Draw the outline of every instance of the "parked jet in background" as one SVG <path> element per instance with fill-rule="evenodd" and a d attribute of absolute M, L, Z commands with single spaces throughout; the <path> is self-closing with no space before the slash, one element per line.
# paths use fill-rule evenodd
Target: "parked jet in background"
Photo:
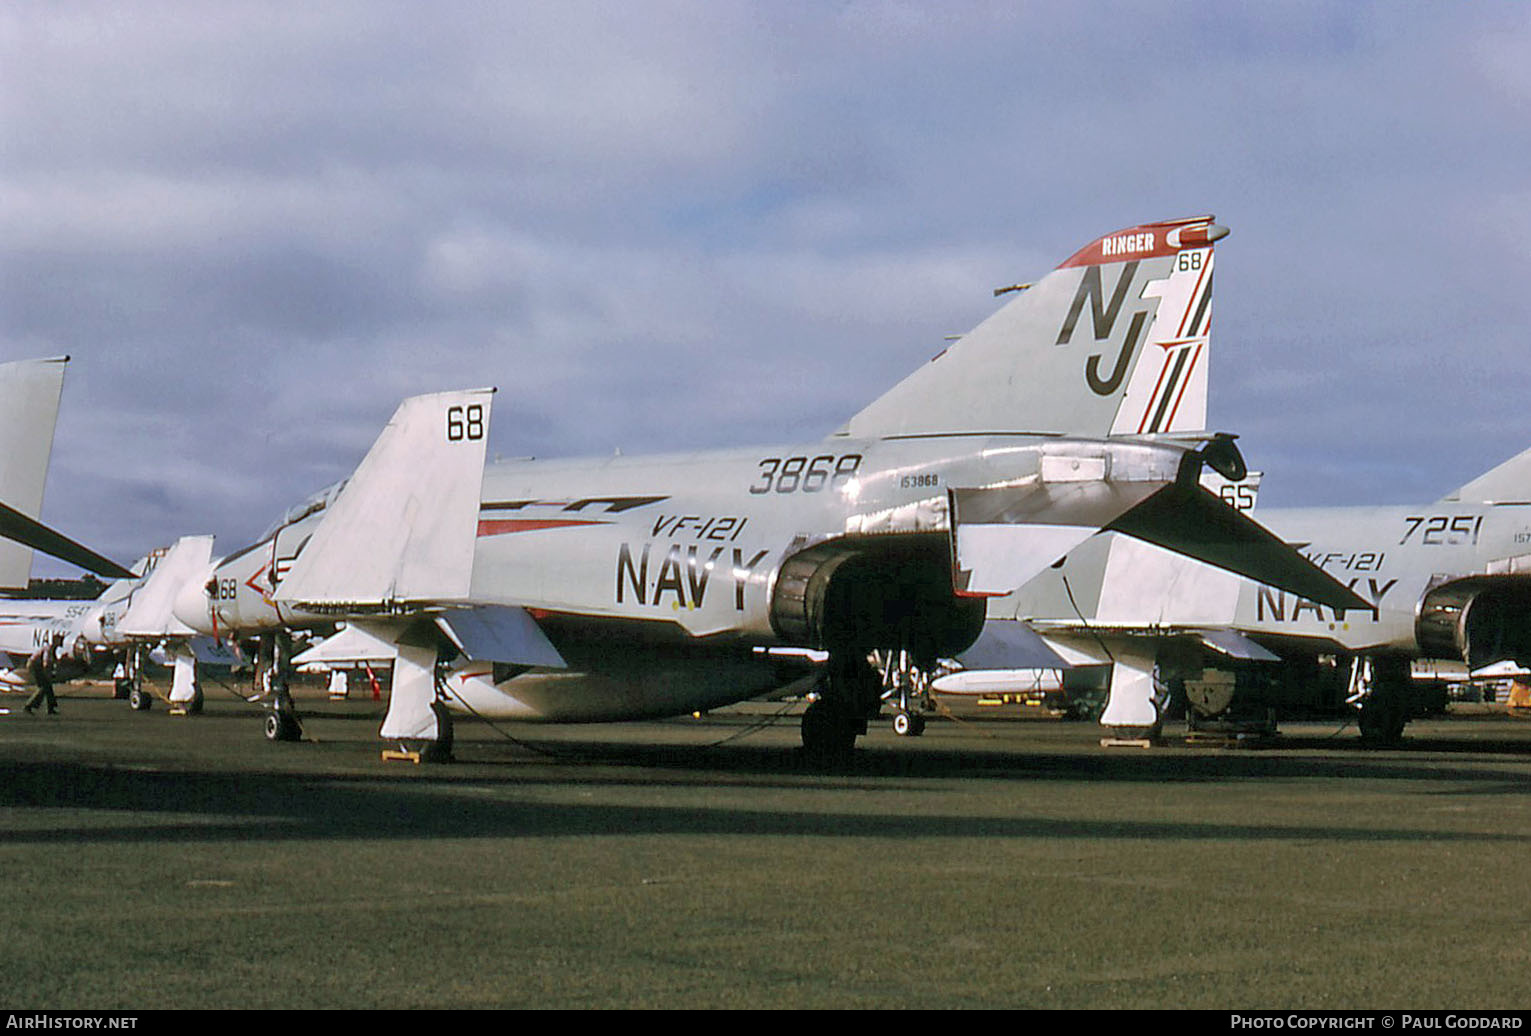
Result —
<path fill-rule="evenodd" d="M 1368 607 L 1342 615 L 1300 595 L 1248 586 L 1241 590 L 1235 626 L 1287 659 L 1311 660 L 1315 655 L 1334 655 L 1351 663 L 1344 677 L 1349 694 L 1359 703 L 1362 735 L 1384 741 L 1395 740 L 1420 704 L 1411 679 L 1411 658 L 1462 661 L 1473 674 L 1503 662 L 1521 670 L 1531 668 L 1531 452 L 1526 450 L 1437 501 L 1423 506 L 1278 509 L 1260 512 L 1263 520 L 1316 564 L 1363 596 Z"/>
<path fill-rule="evenodd" d="M 144 655 L 162 649 L 160 658 L 176 670 L 169 701 L 189 709 L 200 704 L 194 662 L 195 657 L 225 665 L 239 661 L 222 645 L 213 643 L 173 619 L 172 602 L 184 583 L 208 567 L 213 537 L 184 537 L 168 548 L 156 550 L 135 564 L 128 577 L 113 581 L 95 599 L 77 600 L 19 598 L 0 599 L 0 656 L 9 656 L 9 674 L 0 670 L 0 682 L 19 686 L 29 679 L 20 663 L 46 642 L 59 645 L 61 668 L 66 679 L 120 663 L 126 668 L 122 685 L 133 709 L 144 710 L 153 702 L 141 679 Z"/>
<path fill-rule="evenodd" d="M 1465 664 L 1468 673 L 1531 670 L 1531 453 L 1529 449 L 1430 505 L 1259 510 L 1260 521 L 1361 597 L 1367 606 L 1342 612 L 1296 594 L 1250 583 L 1197 562 L 1115 537 L 1088 544 L 993 607 L 990 613 L 1025 623 L 1070 663 L 1113 665 L 1112 693 L 1150 711 L 1163 703 L 1163 683 L 1199 679 L 1206 657 L 1243 677 L 1216 705 L 1224 711 L 1253 704 L 1283 708 L 1349 704 L 1355 707 L 1362 737 L 1386 744 L 1438 695 L 1412 678 L 1411 661 L 1421 659 Z M 1255 488 L 1247 482 L 1224 487 L 1223 494 L 1252 509 Z"/>
<path fill-rule="evenodd" d="M 393 694 L 382 737 L 445 746 L 450 744 L 449 708 L 486 716 L 563 721 L 611 720 L 691 712 L 755 696 L 780 683 L 777 667 L 753 649 L 778 644 L 827 651 L 823 695 L 803 716 L 803 744 L 815 755 L 843 756 L 880 706 L 886 677 L 867 662 L 874 653 L 918 674 L 971 645 L 984 627 L 988 598 L 1009 593 L 1102 529 L 1119 529 L 1343 610 L 1366 602 L 1196 484 L 1204 465 L 1242 476 L 1243 462 L 1227 435 L 1173 433 L 1176 409 L 1204 398 L 1213 244 L 1227 232 L 1206 217 L 1134 227 L 1091 243 L 823 441 L 646 459 L 482 463 L 493 389 L 407 399 L 345 488 L 321 500 L 310 539 L 283 533 L 214 567 L 198 591 L 181 595 L 176 613 L 188 626 L 215 633 L 225 596 L 255 582 L 274 623 L 346 619 L 349 639 L 386 645 L 395 656 Z M 454 660 L 438 679 L 438 658 Z"/>

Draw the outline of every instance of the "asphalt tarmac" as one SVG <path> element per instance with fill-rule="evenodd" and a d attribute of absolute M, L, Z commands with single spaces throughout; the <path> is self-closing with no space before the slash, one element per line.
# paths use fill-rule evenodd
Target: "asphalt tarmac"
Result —
<path fill-rule="evenodd" d="M 258 709 L 214 690 L 201 717 L 133 712 L 102 688 L 65 685 L 58 717 L 20 715 L 24 695 L 0 694 L 0 860 L 6 902 L 0 1007 L 13 1009 L 298 1008 L 907 1008 L 1523 1009 L 1531 1005 L 1531 904 L 1521 872 L 1531 848 L 1531 724 L 1488 706 L 1412 724 L 1401 747 L 1363 749 L 1351 727 L 1289 723 L 1273 747 L 1101 748 L 1097 726 L 1051 720 L 932 721 L 924 738 L 899 739 L 884 725 L 862 738 L 851 769 L 826 775 L 802 765 L 795 716 L 767 704 L 658 723 L 564 727 L 459 723 L 455 764 L 419 766 L 380 760 L 379 703 L 308 698 L 305 743 L 267 744 Z"/>

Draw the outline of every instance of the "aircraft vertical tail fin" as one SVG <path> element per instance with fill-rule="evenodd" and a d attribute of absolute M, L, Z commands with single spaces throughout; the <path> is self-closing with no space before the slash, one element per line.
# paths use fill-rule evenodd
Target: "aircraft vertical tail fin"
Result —
<path fill-rule="evenodd" d="M 1242 581 L 1239 575 L 1161 546 L 1125 535 L 1109 538 L 1109 552 L 1101 578 L 1097 622 L 1148 627 L 1196 624 L 1232 624 Z M 1200 485 L 1246 516 L 1253 511 L 1262 474 L 1253 471 L 1237 482 L 1209 470 L 1203 472 Z"/>
<path fill-rule="evenodd" d="M 195 632 L 175 617 L 173 606 L 177 596 L 189 581 L 202 579 L 211 566 L 214 536 L 182 536 L 158 559 L 133 591 L 127 609 L 117 621 L 117 631 L 123 635 L 149 637 L 184 636 Z"/>
<path fill-rule="evenodd" d="M 1443 502 L 1504 503 L 1520 503 L 1531 502 L 1531 448 L 1493 468 L 1443 498 Z"/>
<path fill-rule="evenodd" d="M 421 395 L 404 400 L 279 585 L 277 600 L 309 609 L 384 609 L 405 602 L 465 599 L 470 589 L 491 400 L 494 388 Z"/>
<path fill-rule="evenodd" d="M 1024 432 L 1095 436 L 1197 432 L 1205 430 L 1208 357 L 1214 243 L 1228 233 L 1206 216 L 1142 225 L 1102 237 L 1082 249 L 931 361 L 851 418 L 841 432 L 858 437 Z"/>
<path fill-rule="evenodd" d="M 40 514 L 68 356 L 0 364 L 0 444 L 0 502 L 34 521 Z M 29 581 L 33 552 L 31 547 L 9 540 L 0 540 L 0 587 L 24 588 Z"/>

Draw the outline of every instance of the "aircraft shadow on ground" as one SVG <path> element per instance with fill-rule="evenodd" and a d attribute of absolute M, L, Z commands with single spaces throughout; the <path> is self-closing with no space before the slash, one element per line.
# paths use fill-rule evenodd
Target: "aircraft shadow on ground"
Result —
<path fill-rule="evenodd" d="M 694 773 L 761 775 L 826 773 L 843 778 L 934 780 L 963 779 L 1153 782 L 1206 782 L 1250 778 L 1436 780 L 1448 775 L 1428 765 L 1428 756 L 1457 755 L 1474 757 L 1453 763 L 1450 778 L 1479 783 L 1525 784 L 1525 773 L 1501 767 L 1483 756 L 1518 755 L 1531 758 L 1531 745 L 1517 741 L 1460 743 L 1434 740 L 1376 750 L 1356 740 L 1284 739 L 1275 747 L 1191 752 L 1171 746 L 1158 749 L 1094 749 L 1041 752 L 1002 747 L 939 748 L 901 743 L 858 747 L 850 764 L 825 770 L 807 765 L 799 749 L 748 743 L 645 744 L 590 738 L 563 737 L 553 742 L 532 736 L 509 739 L 503 744 L 483 740 L 459 744 L 458 759 L 481 764 L 524 762 L 530 752 L 553 761 L 651 768 L 643 783 L 698 783 Z"/>
<path fill-rule="evenodd" d="M 765 810 L 707 805 L 639 806 L 546 800 L 547 787 L 608 784 L 720 786 L 747 793 L 762 783 L 733 777 L 784 769 L 781 750 L 739 748 L 696 750 L 582 745 L 593 771 L 588 775 L 495 775 L 485 766 L 444 767 L 440 776 L 412 773 L 406 776 L 140 770 L 75 762 L 0 762 L 0 839 L 9 845 L 350 839 L 499 838 L 604 835 L 759 835 L 900 838 L 1015 838 L 1365 842 L 1403 841 L 1531 843 L 1531 833 L 1488 833 L 1381 826 L 1322 825 L 1086 819 L 1029 816 L 1022 801 L 1012 817 L 944 815 L 890 806 L 888 813 Z M 1271 777 L 1441 779 L 1442 775 L 1391 765 L 1313 768 L 1313 760 L 1160 758 L 1140 761 L 1000 756 L 974 761 L 971 753 L 858 753 L 854 776 L 799 774 L 789 785 L 799 791 L 871 788 L 903 798 L 910 778 L 991 777 L 1152 782 Z M 1449 780 L 1473 782 L 1470 792 L 1531 793 L 1523 774 L 1484 768 L 1447 774 Z M 669 773 L 613 776 L 602 763 L 668 768 Z M 536 786 L 542 793 L 536 802 L 517 795 L 518 789 Z M 30 810 L 49 811 L 40 824 Z M 704 769 L 711 779 L 685 776 Z"/>

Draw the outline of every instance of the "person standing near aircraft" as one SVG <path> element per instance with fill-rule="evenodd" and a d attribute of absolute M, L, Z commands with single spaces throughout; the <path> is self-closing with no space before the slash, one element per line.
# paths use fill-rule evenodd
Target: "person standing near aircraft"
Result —
<path fill-rule="evenodd" d="M 58 714 L 58 708 L 52 685 L 52 677 L 56 668 L 57 658 L 57 647 L 62 641 L 62 636 L 56 634 L 47 638 L 42 646 L 29 657 L 27 668 L 29 676 L 36 685 L 37 689 L 23 710 L 30 715 L 38 705 L 45 704 L 49 715 Z"/>

